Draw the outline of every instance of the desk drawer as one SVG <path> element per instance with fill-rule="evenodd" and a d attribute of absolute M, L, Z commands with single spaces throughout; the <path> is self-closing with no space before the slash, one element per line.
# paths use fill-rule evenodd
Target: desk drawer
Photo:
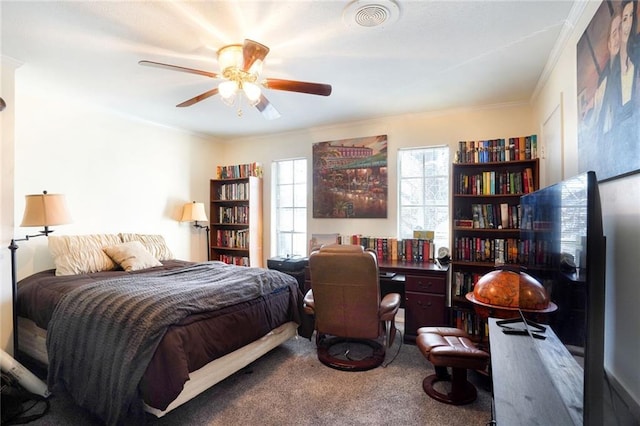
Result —
<path fill-rule="evenodd" d="M 447 324 L 445 301 L 445 297 L 441 295 L 407 292 L 405 296 L 405 334 L 415 336 L 418 328 L 426 326 L 443 326 Z"/>
<path fill-rule="evenodd" d="M 446 294 L 446 277 L 428 276 L 418 276 L 406 275 L 405 290 L 408 291 L 429 293 L 442 294 Z"/>

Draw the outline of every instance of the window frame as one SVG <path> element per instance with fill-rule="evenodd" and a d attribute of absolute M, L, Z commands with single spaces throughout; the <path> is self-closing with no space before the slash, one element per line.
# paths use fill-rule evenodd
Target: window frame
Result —
<path fill-rule="evenodd" d="M 271 185 L 272 193 L 271 212 L 271 242 L 270 247 L 271 257 L 278 256 L 290 257 L 299 256 L 307 257 L 307 251 L 308 201 L 308 160 L 305 156 L 287 159 L 273 160 L 271 170 L 272 174 Z M 293 221 L 291 230 L 284 231 L 279 228 L 280 218 L 280 207 L 279 202 L 280 190 L 283 185 L 293 186 L 291 195 L 293 199 L 300 198 L 304 199 L 304 206 L 296 206 L 294 200 L 294 206 L 288 207 L 294 210 L 304 210 L 303 214 L 304 220 L 303 228 L 296 227 L 295 217 L 301 217 L 293 213 L 292 215 Z M 295 162 L 304 163 L 305 172 L 299 174 L 292 172 L 293 182 L 283 184 L 279 182 L 279 169 L 283 164 L 288 163 L 295 169 Z M 292 253 L 280 252 L 281 248 L 279 247 L 280 237 L 284 234 L 289 236 L 290 247 L 294 250 L 295 242 L 295 235 L 302 236 L 301 253 Z M 296 185 L 304 187 L 304 197 L 296 197 L 295 190 Z"/>
<path fill-rule="evenodd" d="M 451 199 L 450 194 L 451 176 L 451 148 L 447 145 L 432 145 L 428 146 L 412 147 L 398 149 L 397 162 L 397 213 L 398 217 L 397 224 L 397 233 L 398 239 L 410 238 L 414 235 L 404 235 L 402 219 L 404 217 L 403 213 L 403 209 L 412 208 L 422 208 L 422 217 L 426 217 L 426 208 L 430 206 L 437 209 L 446 209 L 446 220 L 441 223 L 446 223 L 446 232 L 442 229 L 426 229 L 436 231 L 434 241 L 436 244 L 436 250 L 442 247 L 449 247 L 451 236 Z M 440 204 L 432 205 L 428 204 L 422 193 L 422 204 L 417 205 L 403 204 L 403 196 L 402 191 L 403 183 L 408 179 L 415 179 L 417 178 L 422 180 L 421 188 L 427 188 L 426 180 L 431 179 L 443 179 L 446 183 L 446 205 Z M 430 150 L 443 150 L 446 154 L 446 174 L 425 175 L 425 171 L 429 169 L 425 167 L 425 152 Z M 421 151 L 423 156 L 423 165 L 421 168 L 421 175 L 408 177 L 402 175 L 402 165 L 403 153 Z"/>

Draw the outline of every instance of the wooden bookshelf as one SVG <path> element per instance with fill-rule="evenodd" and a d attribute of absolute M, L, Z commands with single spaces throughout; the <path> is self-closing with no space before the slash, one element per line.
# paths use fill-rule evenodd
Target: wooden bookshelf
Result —
<path fill-rule="evenodd" d="M 262 236 L 263 232 L 262 213 L 262 178 L 249 176 L 248 177 L 220 179 L 211 179 L 210 184 L 211 240 L 210 245 L 211 259 L 244 266 L 263 267 Z"/>
<path fill-rule="evenodd" d="M 465 294 L 472 291 L 475 283 L 483 275 L 495 269 L 496 265 L 511 265 L 516 266 L 520 264 L 520 196 L 539 189 L 539 161 L 536 157 L 522 160 L 504 161 L 493 161 L 454 163 L 452 170 L 452 198 L 451 202 L 453 217 L 451 237 L 451 268 L 450 291 L 451 300 L 450 319 L 451 325 L 463 329 L 479 341 L 485 340 L 488 334 L 487 323 L 476 315 L 472 304 L 465 298 Z M 472 155 L 464 154 L 461 150 L 456 158 L 474 159 Z M 493 158 L 505 158 L 498 155 Z"/>

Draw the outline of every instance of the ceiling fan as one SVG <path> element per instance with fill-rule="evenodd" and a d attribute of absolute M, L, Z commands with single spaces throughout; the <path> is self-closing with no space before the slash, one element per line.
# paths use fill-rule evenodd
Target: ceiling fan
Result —
<path fill-rule="evenodd" d="M 279 113 L 262 93 L 262 88 L 326 96 L 331 94 L 332 89 L 331 85 L 318 83 L 268 78 L 260 79 L 264 60 L 270 49 L 265 45 L 249 39 L 245 39 L 244 44 L 232 44 L 220 48 L 217 53 L 221 74 L 174 65 L 145 60 L 138 61 L 140 65 L 150 66 L 196 74 L 222 80 L 217 87 L 178 104 L 177 107 L 187 107 L 219 93 L 225 104 L 233 105 L 238 101 L 238 116 L 242 115 L 240 91 L 244 94 L 250 105 L 255 106 L 266 119 L 275 119 L 281 117 Z"/>

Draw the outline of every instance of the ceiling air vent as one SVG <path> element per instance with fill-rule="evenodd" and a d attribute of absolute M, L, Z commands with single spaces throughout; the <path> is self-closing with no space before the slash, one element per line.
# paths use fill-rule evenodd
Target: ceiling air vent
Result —
<path fill-rule="evenodd" d="M 343 13 L 343 21 L 347 26 L 357 28 L 369 28 L 383 26 L 387 26 L 393 23 L 398 19 L 399 13 L 399 7 L 393 0 L 356 0 L 346 6 Z"/>

